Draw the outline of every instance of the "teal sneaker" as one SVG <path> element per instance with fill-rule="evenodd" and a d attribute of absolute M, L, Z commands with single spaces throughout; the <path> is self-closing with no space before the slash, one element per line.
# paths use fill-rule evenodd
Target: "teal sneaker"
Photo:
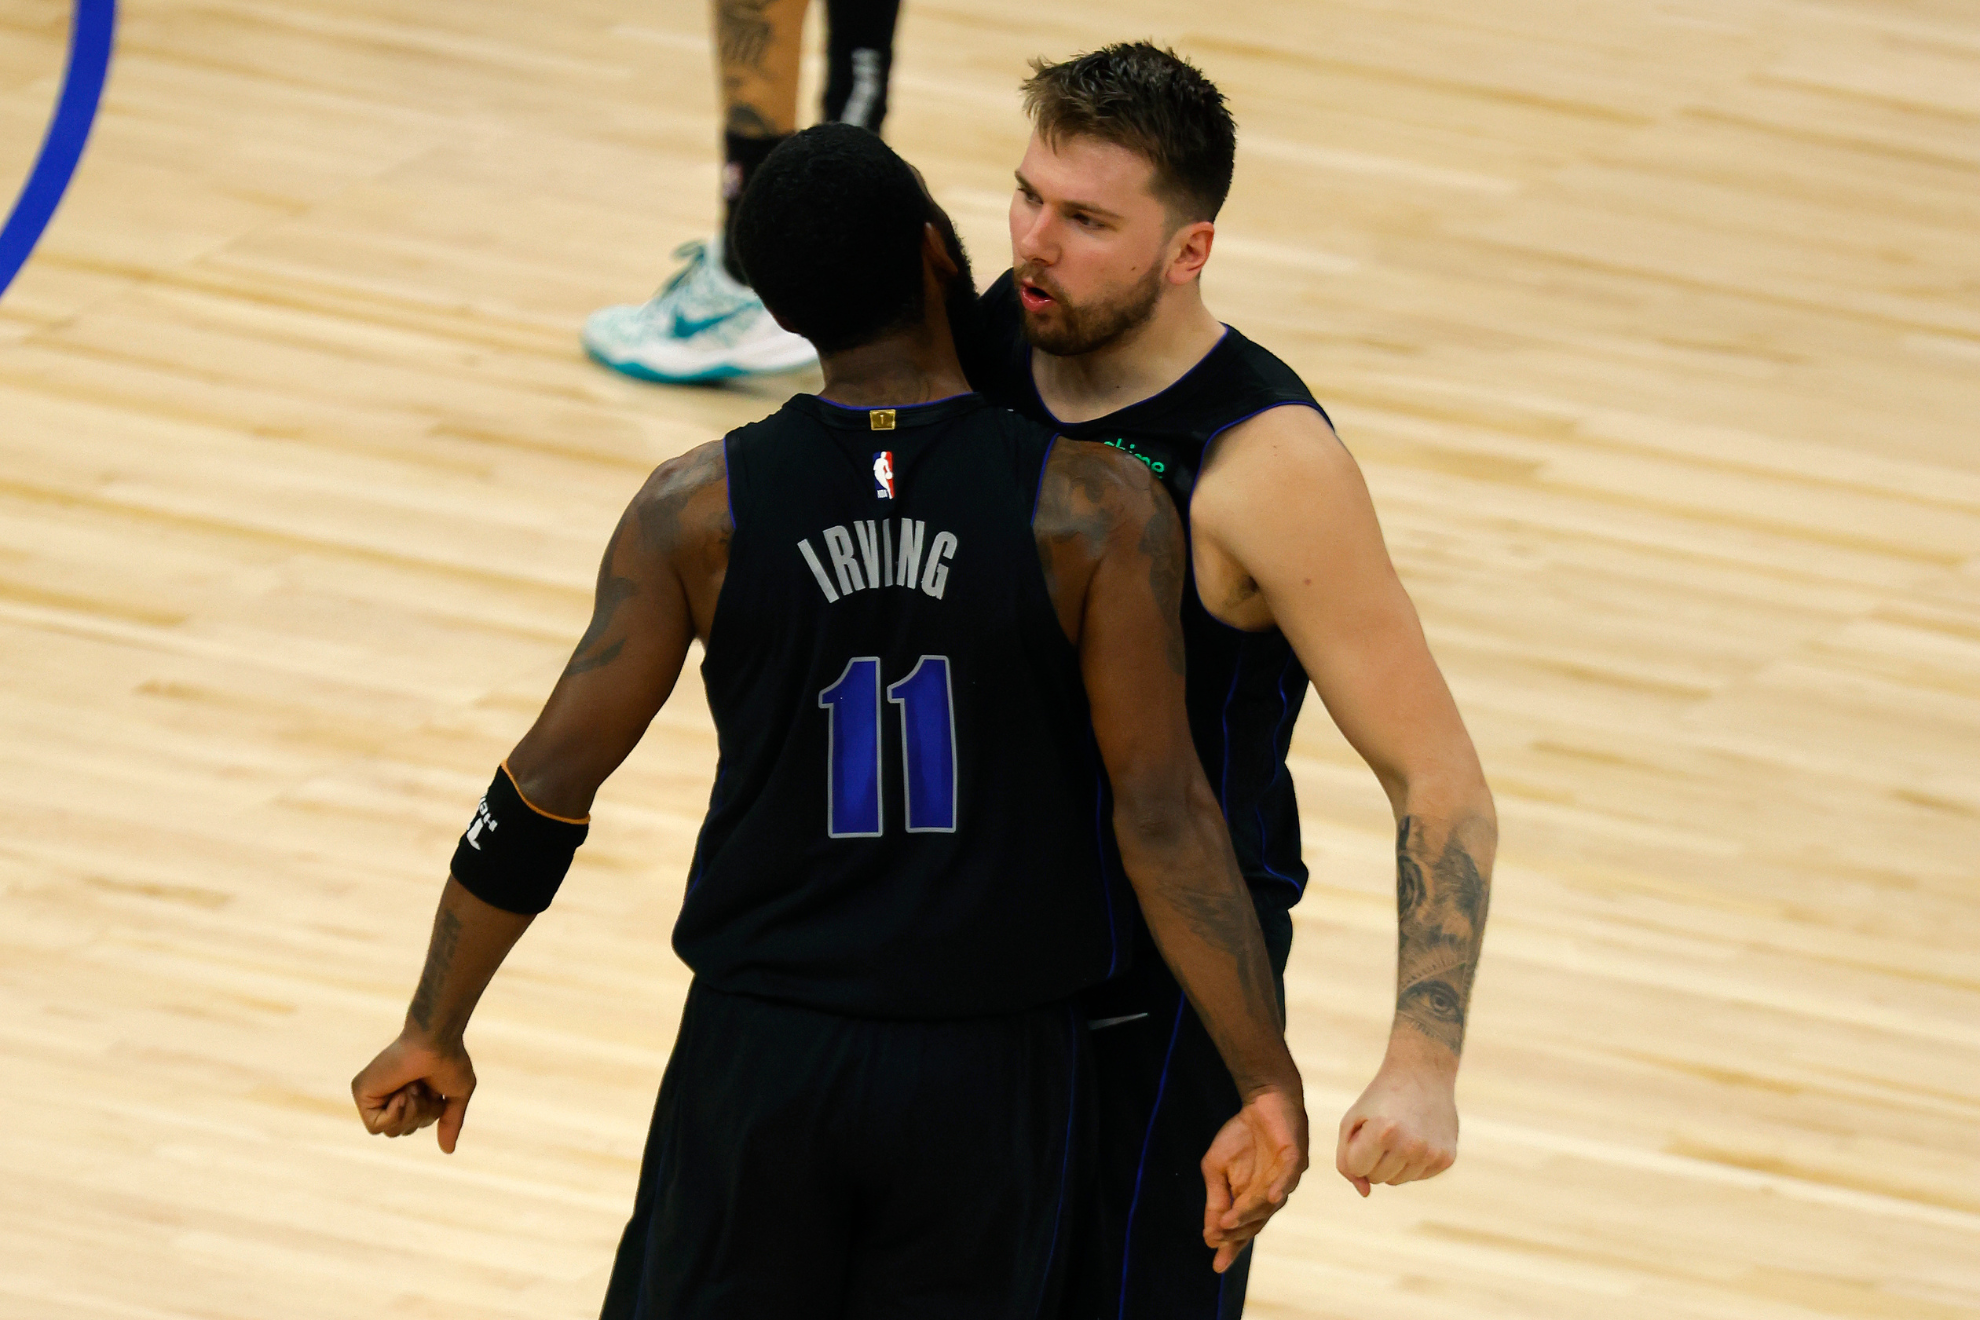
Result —
<path fill-rule="evenodd" d="M 710 240 L 685 243 L 672 255 L 687 262 L 646 304 L 609 306 L 589 316 L 580 337 L 587 352 L 599 363 L 629 376 L 664 383 L 704 382 L 749 375 L 786 373 L 816 364 L 816 354 L 809 341 L 780 327 L 753 291 L 730 276 L 722 265 L 720 235 Z"/>

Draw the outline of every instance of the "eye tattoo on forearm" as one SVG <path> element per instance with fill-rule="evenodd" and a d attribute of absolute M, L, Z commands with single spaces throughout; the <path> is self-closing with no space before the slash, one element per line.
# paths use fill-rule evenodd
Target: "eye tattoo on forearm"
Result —
<path fill-rule="evenodd" d="M 1459 827 L 1448 832 L 1441 850 L 1431 861 L 1421 821 L 1406 815 L 1399 826 L 1396 848 L 1399 929 L 1398 1020 L 1456 1053 L 1462 1050 L 1469 1002 L 1489 904 L 1489 881 L 1459 839 Z"/>

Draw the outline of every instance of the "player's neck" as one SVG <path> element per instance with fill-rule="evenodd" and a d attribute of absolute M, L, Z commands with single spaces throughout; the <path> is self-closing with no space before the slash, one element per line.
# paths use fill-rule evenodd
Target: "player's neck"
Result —
<path fill-rule="evenodd" d="M 1219 341 L 1225 330 L 1203 303 L 1198 282 L 1169 289 L 1148 321 L 1112 343 L 1088 353 L 1061 357 L 1035 349 L 1032 355 L 1033 378 L 1046 405 L 1061 421 L 1078 422 L 1095 419 L 1163 392 L 1196 365 Z"/>
<path fill-rule="evenodd" d="M 919 326 L 854 348 L 820 355 L 825 384 L 818 397 L 850 407 L 922 404 L 971 391 L 945 327 L 940 335 L 931 335 L 927 326 Z"/>

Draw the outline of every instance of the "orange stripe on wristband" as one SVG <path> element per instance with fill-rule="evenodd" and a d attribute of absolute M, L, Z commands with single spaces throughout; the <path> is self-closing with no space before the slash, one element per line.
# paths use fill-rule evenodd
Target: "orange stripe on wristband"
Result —
<path fill-rule="evenodd" d="M 518 797 L 531 811 L 550 820 L 573 825 L 587 825 L 589 821 L 589 814 L 582 818 L 569 818 L 547 811 L 530 800 L 522 792 L 505 758 L 500 764 L 500 768 L 515 789 Z"/>

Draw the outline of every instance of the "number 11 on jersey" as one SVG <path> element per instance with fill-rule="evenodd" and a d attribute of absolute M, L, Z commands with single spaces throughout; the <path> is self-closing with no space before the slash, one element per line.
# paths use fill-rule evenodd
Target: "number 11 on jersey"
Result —
<path fill-rule="evenodd" d="M 883 834 L 881 703 L 881 661 L 876 657 L 854 657 L 835 683 L 818 693 L 818 705 L 829 712 L 828 753 L 828 832 L 833 838 L 875 837 Z M 885 689 L 887 702 L 901 707 L 902 753 L 908 833 L 955 831 L 957 814 L 956 749 L 949 661 L 946 656 L 923 656 L 908 675 Z"/>

